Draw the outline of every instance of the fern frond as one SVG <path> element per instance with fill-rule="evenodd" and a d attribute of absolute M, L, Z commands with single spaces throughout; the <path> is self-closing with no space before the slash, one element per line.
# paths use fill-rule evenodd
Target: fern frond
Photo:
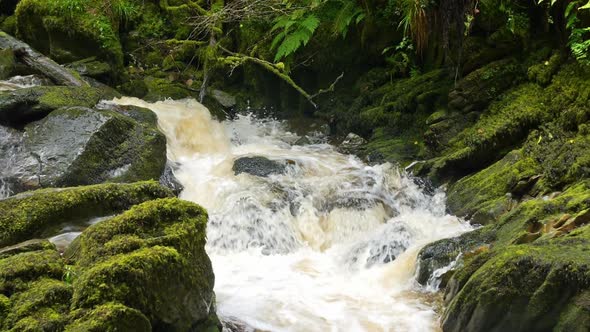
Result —
<path fill-rule="evenodd" d="M 274 38 L 271 44 L 271 45 L 270 49 L 272 50 L 276 48 L 276 47 L 285 37 L 287 33 L 285 32 L 287 31 L 282 31 Z"/>
<path fill-rule="evenodd" d="M 320 21 L 314 14 L 307 16 L 304 20 L 299 23 L 299 26 L 306 29 L 312 33 L 316 30 L 320 23 Z"/>

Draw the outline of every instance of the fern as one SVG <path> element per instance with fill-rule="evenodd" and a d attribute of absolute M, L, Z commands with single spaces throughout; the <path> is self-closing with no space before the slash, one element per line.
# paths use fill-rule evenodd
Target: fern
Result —
<path fill-rule="evenodd" d="M 296 52 L 301 47 L 307 45 L 307 44 L 320 24 L 320 20 L 315 15 L 311 14 L 305 16 L 301 16 L 299 11 L 290 17 L 282 16 L 277 19 L 271 31 L 283 30 L 276 35 L 271 44 L 271 50 L 277 49 L 274 60 L 276 62 Z"/>
<path fill-rule="evenodd" d="M 336 15 L 334 19 L 332 30 L 334 35 L 341 35 L 342 38 L 346 38 L 347 33 L 351 24 L 354 20 L 357 25 L 366 17 L 364 10 L 358 7 L 355 1 L 348 0 L 346 1 L 340 1 L 341 8 Z"/>

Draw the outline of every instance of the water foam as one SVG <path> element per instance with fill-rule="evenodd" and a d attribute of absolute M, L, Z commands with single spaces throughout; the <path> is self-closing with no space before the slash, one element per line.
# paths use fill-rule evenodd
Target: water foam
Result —
<path fill-rule="evenodd" d="M 354 156 L 340 154 L 329 144 L 293 145 L 299 138 L 288 131 L 281 121 L 255 119 L 251 116 L 238 116 L 235 120 L 220 122 L 213 120 L 205 107 L 192 100 L 149 103 L 133 98 L 122 98 L 114 102 L 150 108 L 158 115 L 160 127 L 168 138 L 168 157 L 180 165 L 175 175 L 185 187 L 181 198 L 196 202 L 207 208 L 210 214 L 207 249 L 214 266 L 219 317 L 227 321 L 237 320 L 257 330 L 282 331 L 438 331 L 437 315 L 425 299 L 426 293 L 417 287 L 413 278 L 417 253 L 423 245 L 441 238 L 453 236 L 466 231 L 469 227 L 456 218 L 445 213 L 444 192 L 428 195 L 406 173 L 389 164 L 369 166 Z M 244 156 L 263 156 L 273 160 L 288 161 L 289 166 L 285 174 L 277 174 L 262 178 L 243 173 L 236 176 L 232 170 L 233 160 Z"/>

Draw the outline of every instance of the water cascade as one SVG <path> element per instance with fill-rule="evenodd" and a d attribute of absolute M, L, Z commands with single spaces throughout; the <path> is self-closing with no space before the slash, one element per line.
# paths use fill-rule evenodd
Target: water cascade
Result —
<path fill-rule="evenodd" d="M 200 203 L 210 212 L 207 250 L 213 263 L 216 279 L 217 311 L 223 321 L 244 324 L 254 330 L 275 331 L 438 331 L 438 317 L 428 298 L 430 293 L 416 285 L 414 279 L 416 255 L 422 246 L 438 239 L 454 236 L 468 230 L 469 226 L 445 212 L 445 197 L 442 191 L 428 193 L 403 171 L 389 164 L 369 166 L 356 157 L 342 154 L 315 134 L 314 144 L 302 145 L 295 144 L 300 137 L 288 131 L 284 122 L 241 115 L 232 120 L 221 122 L 214 120 L 204 106 L 192 100 L 149 103 L 133 98 L 121 98 L 116 103 L 150 108 L 158 115 L 160 127 L 168 139 L 168 157 L 176 167 L 175 175 L 185 188 L 180 198 Z M 263 176 L 234 172 L 234 161 L 244 157 L 262 157 L 283 167 L 282 171 Z"/>

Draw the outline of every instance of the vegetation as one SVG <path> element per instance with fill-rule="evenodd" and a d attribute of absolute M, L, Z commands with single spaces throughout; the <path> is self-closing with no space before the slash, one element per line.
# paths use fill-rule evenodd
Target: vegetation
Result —
<path fill-rule="evenodd" d="M 445 275 L 444 331 L 507 330 L 588 330 L 589 286 L 588 266 L 590 183 L 590 3 L 586 0 L 235 0 L 231 1 L 159 0 L 21 0 L 15 7 L 0 3 L 1 27 L 55 59 L 111 85 L 123 93 L 151 100 L 199 98 L 224 116 L 248 107 L 249 112 L 265 108 L 278 117 L 312 116 L 326 121 L 335 140 L 354 132 L 368 140 L 358 153 L 369 162 L 396 162 L 436 185 L 448 185 L 448 209 L 482 227 L 475 232 L 429 245 L 421 252 L 420 282 L 427 280 L 430 273 L 463 254 L 456 270 Z M 197 325 L 217 328 L 210 263 L 204 251 L 206 212 L 196 205 L 171 198 L 172 193 L 152 182 L 121 185 L 113 184 L 32 192 L 0 202 L 0 245 L 18 245 L 0 256 L 0 307 L 2 328 L 18 330 L 114 330 L 188 329 Z M 19 130 L 36 120 L 60 122 L 82 118 L 80 106 L 93 107 L 101 99 L 117 94 L 94 88 L 45 87 L 0 93 L 0 123 Z M 144 152 L 133 157 L 144 161 L 133 176 L 114 180 L 133 181 L 155 177 L 162 172 L 164 140 L 154 129 L 154 119 L 136 110 L 133 116 L 101 110 L 96 113 L 112 118 L 111 126 L 127 135 L 115 149 L 104 148 L 123 136 L 106 135 L 91 142 L 92 151 L 117 155 L 138 140 L 139 132 L 153 136 Z M 125 212 L 89 229 L 69 248 L 64 259 L 48 244 L 19 245 L 59 221 Z M 74 173 L 85 179 L 96 170 L 104 154 L 87 153 Z M 2 77 L 21 73 L 13 52 L 0 53 Z M 196 300 L 180 308 L 159 305 L 190 291 Z M 214 89 L 232 94 L 237 101 L 228 107 L 215 100 Z M 20 118 L 15 115 L 22 108 L 31 112 Z M 34 131 L 27 127 L 27 135 L 35 141 Z"/>

